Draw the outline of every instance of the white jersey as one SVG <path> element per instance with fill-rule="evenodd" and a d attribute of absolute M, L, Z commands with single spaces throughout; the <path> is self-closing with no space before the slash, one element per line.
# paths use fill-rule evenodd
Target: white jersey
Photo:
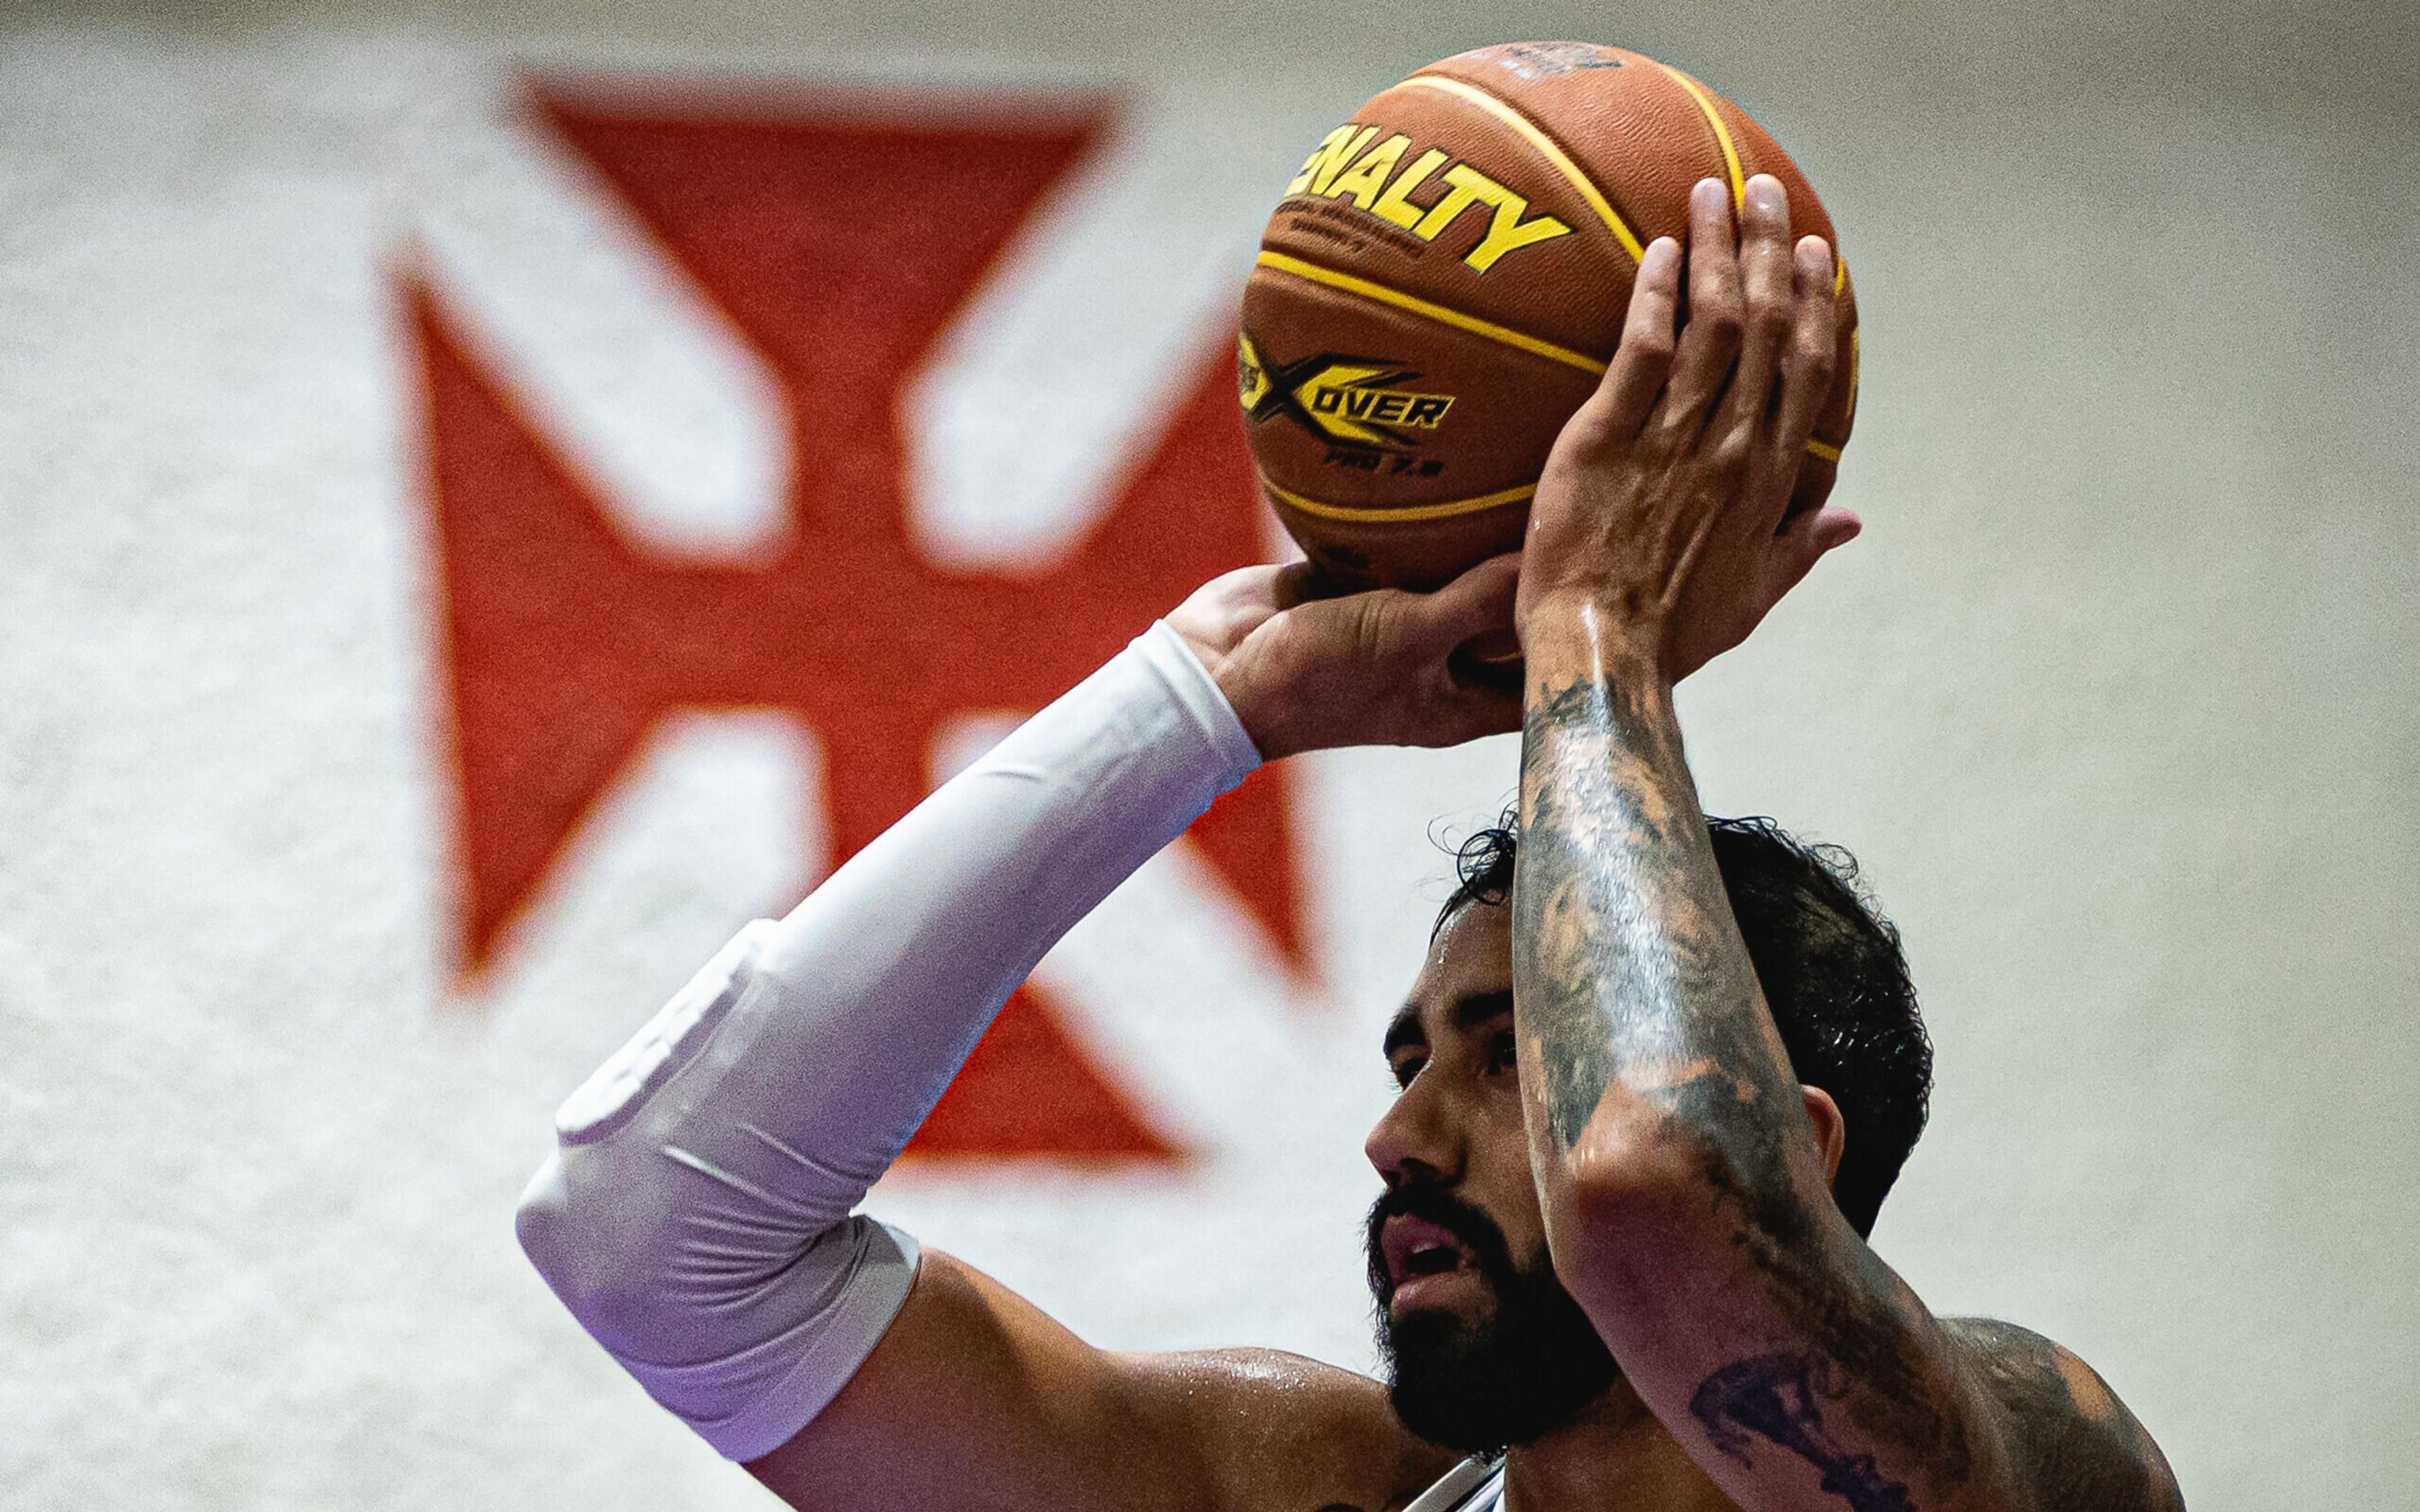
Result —
<path fill-rule="evenodd" d="M 1508 1512 L 1504 1485 L 1503 1464 L 1473 1458 L 1463 1461 L 1407 1506 L 1404 1512 Z"/>

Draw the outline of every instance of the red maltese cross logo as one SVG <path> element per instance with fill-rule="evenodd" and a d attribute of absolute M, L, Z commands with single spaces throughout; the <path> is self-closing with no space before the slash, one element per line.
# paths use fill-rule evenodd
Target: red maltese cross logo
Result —
<path fill-rule="evenodd" d="M 939 736 L 969 714 L 1039 707 L 1081 678 L 1204 579 L 1264 555 L 1261 519 L 1224 346 L 1204 341 L 1202 373 L 1097 524 L 1039 569 L 992 573 L 939 565 L 921 556 L 909 531 L 902 393 L 1044 193 L 1096 147 L 1108 120 L 1099 108 L 982 128 L 938 112 L 925 122 L 890 103 L 880 115 L 602 107 L 541 88 L 537 113 L 776 375 L 790 446 L 783 497 L 793 529 L 760 559 L 705 564 L 654 551 L 618 527 L 597 483 L 568 460 L 424 276 L 406 276 L 401 291 L 421 378 L 416 424 L 440 595 L 437 627 L 458 863 L 452 930 L 457 976 L 472 980 L 492 964 L 510 924 L 539 897 L 576 829 L 668 717 L 697 710 L 774 709 L 801 719 L 822 743 L 822 810 L 837 865 L 923 796 Z M 1171 1149 L 1031 985 L 1017 993 L 916 1139 L 926 1155 L 1167 1156 Z M 1197 823 L 1189 838 L 1292 964 L 1302 964 L 1294 846 L 1282 774 L 1266 768 Z"/>

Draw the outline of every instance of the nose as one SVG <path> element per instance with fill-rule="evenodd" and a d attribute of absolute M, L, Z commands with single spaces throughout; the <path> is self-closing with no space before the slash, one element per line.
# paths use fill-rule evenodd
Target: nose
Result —
<path fill-rule="evenodd" d="M 1458 1120 L 1454 1119 L 1438 1079 L 1423 1072 L 1403 1090 L 1365 1139 L 1365 1155 L 1389 1190 L 1418 1180 L 1448 1186 L 1457 1183 L 1463 1174 L 1465 1150 Z"/>

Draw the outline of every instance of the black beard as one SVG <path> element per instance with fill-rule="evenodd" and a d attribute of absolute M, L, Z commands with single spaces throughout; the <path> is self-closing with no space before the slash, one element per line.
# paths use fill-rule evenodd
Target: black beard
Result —
<path fill-rule="evenodd" d="M 1568 1423 L 1620 1379 L 1620 1368 L 1584 1312 L 1559 1282 L 1545 1256 L 1527 1267 L 1514 1262 L 1500 1230 L 1485 1213 L 1435 1186 L 1420 1182 L 1389 1191 L 1372 1208 L 1367 1233 L 1371 1285 L 1375 1298 L 1377 1344 L 1387 1363 L 1391 1402 L 1405 1428 L 1426 1441 L 1469 1455 L 1496 1456 L 1511 1445 L 1528 1443 Z M 1443 1309 L 1419 1309 L 1398 1320 L 1389 1312 L 1393 1286 L 1379 1240 L 1384 1222 L 1394 1215 L 1415 1216 L 1437 1225 L 1468 1247 L 1495 1304 L 1474 1322 Z"/>

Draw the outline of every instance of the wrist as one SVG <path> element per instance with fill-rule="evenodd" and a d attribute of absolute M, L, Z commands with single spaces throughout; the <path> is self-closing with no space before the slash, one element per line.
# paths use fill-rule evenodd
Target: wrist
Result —
<path fill-rule="evenodd" d="M 1238 652 L 1214 656 L 1198 653 L 1214 685 L 1263 761 L 1275 761 L 1295 751 L 1286 729 L 1281 700 L 1275 699 L 1268 678 L 1260 674 L 1256 657 Z"/>
<path fill-rule="evenodd" d="M 1264 763 L 1274 762 L 1332 742 L 1321 739 L 1315 721 L 1306 719 L 1303 704 L 1256 660 L 1232 656 L 1213 678 Z"/>
<path fill-rule="evenodd" d="M 1559 686 L 1576 680 L 1613 680 L 1631 685 L 1670 681 L 1662 665 L 1662 636 L 1657 628 L 1614 614 L 1606 605 L 1588 598 L 1550 598 L 1528 607 L 1522 619 L 1520 637 L 1531 687 L 1544 683 Z"/>
<path fill-rule="evenodd" d="M 1284 664 L 1296 640 L 1281 618 L 1266 611 L 1233 613 L 1233 606 L 1212 603 L 1209 612 L 1196 612 L 1197 601 L 1188 601 L 1164 622 L 1186 644 L 1264 762 L 1274 761 L 1308 748 L 1313 742 L 1304 731 L 1301 695 L 1289 687 Z"/>

